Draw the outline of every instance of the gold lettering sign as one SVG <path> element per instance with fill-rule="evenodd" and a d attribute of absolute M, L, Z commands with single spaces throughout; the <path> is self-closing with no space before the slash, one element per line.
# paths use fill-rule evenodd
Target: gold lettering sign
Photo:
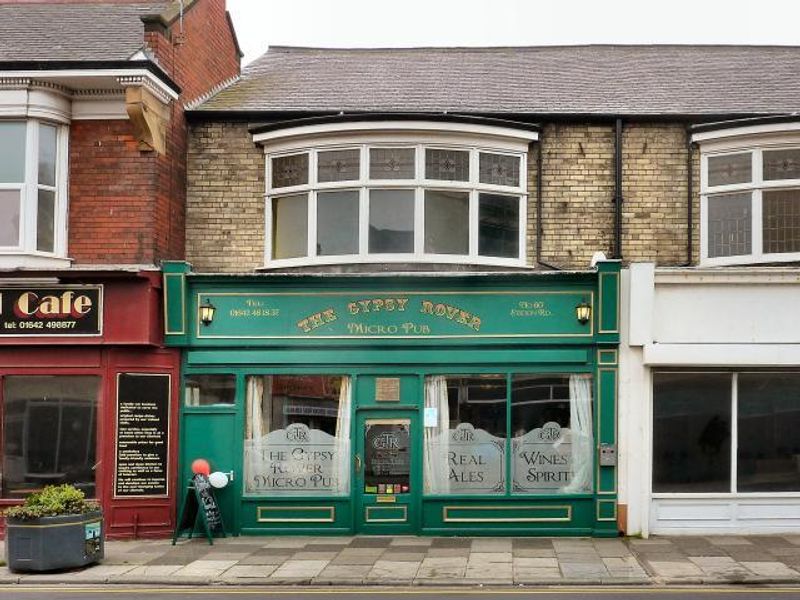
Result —
<path fill-rule="evenodd" d="M 375 395 L 375 400 L 378 402 L 394 402 L 400 400 L 400 378 L 375 378 L 375 384 L 376 388 Z"/>

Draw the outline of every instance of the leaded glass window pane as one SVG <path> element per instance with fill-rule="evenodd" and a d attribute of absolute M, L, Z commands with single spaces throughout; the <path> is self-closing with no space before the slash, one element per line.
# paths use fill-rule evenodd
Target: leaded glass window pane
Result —
<path fill-rule="evenodd" d="M 308 169 L 309 165 L 307 153 L 290 155 L 272 158 L 272 187 L 276 188 L 308 184 Z"/>
<path fill-rule="evenodd" d="M 369 253 L 412 253 L 414 249 L 414 190 L 371 190 L 369 208 Z"/>
<path fill-rule="evenodd" d="M 708 186 L 716 186 L 745 183 L 749 183 L 752 179 L 752 153 L 747 152 L 720 156 L 713 156 L 708 158 Z"/>
<path fill-rule="evenodd" d="M 794 149 L 767 151 L 763 151 L 763 180 L 800 179 L 800 149 L 796 148 Z"/>
<path fill-rule="evenodd" d="M 480 193 L 479 198 L 479 228 L 478 251 L 481 256 L 488 256 L 508 258 L 519 258 L 519 197 Z"/>
<path fill-rule="evenodd" d="M 360 178 L 360 149 L 348 149 L 346 150 L 324 151 L 318 151 L 317 158 L 318 182 L 350 181 L 357 180 Z"/>
<path fill-rule="evenodd" d="M 516 156 L 503 155 L 499 154 L 481 152 L 479 156 L 479 179 L 481 183 L 518 187 L 520 178 L 520 158 Z"/>
<path fill-rule="evenodd" d="M 44 189 L 38 189 L 38 196 L 37 223 L 37 250 L 44 252 L 54 252 L 54 230 L 55 208 L 55 192 Z"/>
<path fill-rule="evenodd" d="M 763 211 L 763 251 L 767 253 L 800 252 L 800 189 L 762 191 Z"/>
<path fill-rule="evenodd" d="M 38 171 L 38 182 L 44 185 L 55 186 L 56 168 L 56 154 L 57 128 L 51 125 L 41 124 L 39 130 L 39 148 Z"/>
<path fill-rule="evenodd" d="M 26 122 L 0 122 L 0 158 L 0 183 L 23 183 L 25 179 L 26 132 Z"/>
<path fill-rule="evenodd" d="M 425 253 L 465 255 L 469 253 L 469 196 L 468 192 L 438 191 L 429 190 L 425 194 Z"/>
<path fill-rule="evenodd" d="M 301 194 L 275 198 L 273 199 L 272 238 L 272 259 L 278 259 L 302 257 L 307 255 L 308 226 L 308 199 L 306 194 Z"/>
<path fill-rule="evenodd" d="M 708 257 L 716 257 L 746 255 L 751 253 L 752 238 L 751 191 L 741 193 L 721 194 L 708 197 Z"/>
<path fill-rule="evenodd" d="M 396 179 L 413 179 L 415 176 L 415 150 L 412 148 L 370 148 L 370 178 L 379 180 Z"/>
<path fill-rule="evenodd" d="M 441 149 L 425 149 L 425 159 L 426 179 L 450 181 L 469 181 L 469 161 L 470 153 L 467 151 L 447 150 Z"/>
<path fill-rule="evenodd" d="M 359 193 L 356 189 L 347 191 L 321 192 L 317 193 L 317 255 L 334 255 L 357 254 L 359 249 Z"/>

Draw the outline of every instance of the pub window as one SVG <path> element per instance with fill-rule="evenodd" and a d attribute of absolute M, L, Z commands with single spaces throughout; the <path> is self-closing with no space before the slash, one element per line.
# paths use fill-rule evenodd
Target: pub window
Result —
<path fill-rule="evenodd" d="M 235 375 L 213 374 L 203 375 L 191 374 L 186 376 L 185 383 L 185 403 L 186 407 L 199 406 L 230 405 L 235 404 Z"/>
<path fill-rule="evenodd" d="M 654 374 L 653 405 L 654 412 L 653 493 L 681 493 L 800 492 L 800 440 L 796 433 L 800 424 L 800 372 L 705 372 L 701 373 L 666 372 Z"/>
<path fill-rule="evenodd" d="M 260 375 L 246 377 L 247 407 L 244 451 L 245 495 L 284 495 L 339 496 L 349 494 L 351 398 L 350 377 L 321 375 Z"/>
<path fill-rule="evenodd" d="M 23 498 L 49 484 L 72 484 L 84 491 L 87 497 L 95 497 L 97 407 L 100 377 L 92 376 L 7 376 L 3 381 L 4 412 L 3 419 L 3 451 L 2 498 Z"/>
<path fill-rule="evenodd" d="M 482 149 L 471 144 L 468 138 L 449 147 L 437 147 L 430 143 L 411 143 L 406 135 L 397 137 L 402 146 L 392 146 L 392 136 L 377 134 L 351 138 L 358 143 L 348 147 L 323 145 L 268 154 L 267 163 L 265 264 L 270 267 L 357 262 L 449 262 L 521 266 L 525 261 L 524 234 L 527 192 L 525 178 L 527 144 L 512 145 L 506 140 L 497 144 L 509 144 L 514 148 Z"/>
<path fill-rule="evenodd" d="M 729 143 L 724 150 L 703 152 L 701 217 L 702 223 L 702 263 L 713 265 L 795 261 L 800 258 L 800 147 L 783 144 L 778 145 L 766 144 L 762 147 Z"/>
<path fill-rule="evenodd" d="M 592 380 L 590 375 L 532 374 L 488 375 L 439 375 L 427 377 L 425 382 L 424 477 L 426 494 L 583 494 L 592 492 L 594 457 L 593 447 Z M 506 480 L 506 469 L 510 470 L 510 481 Z"/>

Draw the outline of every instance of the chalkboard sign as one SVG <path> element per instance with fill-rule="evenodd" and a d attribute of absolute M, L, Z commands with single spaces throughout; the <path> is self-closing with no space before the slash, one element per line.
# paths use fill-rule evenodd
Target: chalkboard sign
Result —
<path fill-rule="evenodd" d="M 170 375 L 125 373 L 118 376 L 117 404 L 116 468 L 115 497 L 163 497 L 168 495 L 168 468 Z"/>
<path fill-rule="evenodd" d="M 213 489 L 207 477 L 201 474 L 195 474 L 192 479 L 185 495 L 184 502 L 180 512 L 176 529 L 172 540 L 173 546 L 183 533 L 188 531 L 188 538 L 192 537 L 195 531 L 200 530 L 205 534 L 210 544 L 213 544 L 213 538 L 215 534 L 226 537 L 221 513 L 213 493 Z"/>

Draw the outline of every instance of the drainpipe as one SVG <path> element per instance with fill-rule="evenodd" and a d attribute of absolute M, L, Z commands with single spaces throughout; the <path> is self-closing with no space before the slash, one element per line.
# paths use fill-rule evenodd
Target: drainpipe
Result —
<path fill-rule="evenodd" d="M 686 125 L 686 140 L 687 190 L 687 261 L 686 266 L 691 266 L 693 262 L 693 190 L 694 186 L 693 171 L 693 158 L 694 144 L 691 138 L 690 126 Z"/>
<path fill-rule="evenodd" d="M 623 201 L 622 192 L 622 138 L 623 126 L 621 118 L 617 118 L 615 125 L 615 189 L 614 194 L 615 216 L 615 247 L 614 258 L 622 260 L 622 205 Z"/>
<path fill-rule="evenodd" d="M 535 259 L 536 266 L 543 266 L 553 270 L 560 270 L 560 268 L 542 261 L 542 241 L 544 229 L 543 224 L 543 205 L 542 184 L 543 172 L 542 149 L 542 133 L 540 132 L 537 145 L 536 164 L 537 173 L 536 184 L 536 199 L 537 215 Z"/>

